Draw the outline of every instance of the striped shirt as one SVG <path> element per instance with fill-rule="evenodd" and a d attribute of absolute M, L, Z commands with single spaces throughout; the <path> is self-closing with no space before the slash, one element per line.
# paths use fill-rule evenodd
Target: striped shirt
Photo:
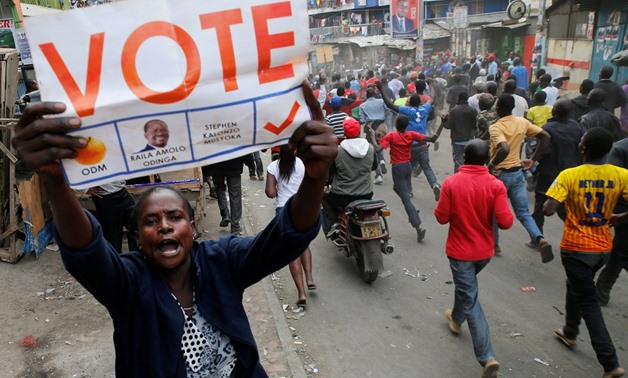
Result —
<path fill-rule="evenodd" d="M 584 164 L 577 167 L 564 170 L 560 173 L 551 186 L 546 195 L 560 202 L 565 201 L 567 216 L 565 222 L 563 235 L 560 247 L 565 250 L 583 252 L 609 252 L 612 248 L 612 238 L 609 223 L 614 208 L 620 197 L 628 200 L 628 170 L 608 164 Z"/>
<path fill-rule="evenodd" d="M 336 137 L 341 138 L 345 138 L 343 124 L 343 120 L 349 116 L 343 112 L 334 112 L 327 115 L 326 120 L 328 126 L 333 127 Z"/>

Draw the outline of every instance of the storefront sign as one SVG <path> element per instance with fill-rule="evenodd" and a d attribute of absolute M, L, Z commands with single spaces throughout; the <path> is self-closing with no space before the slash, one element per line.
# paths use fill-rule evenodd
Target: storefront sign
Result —
<path fill-rule="evenodd" d="M 299 0 L 247 0 L 235 3 L 227 2 L 183 0 L 135 0 L 29 18 L 25 20 L 43 101 L 62 101 L 68 105 L 67 115 L 79 115 L 83 121 L 82 128 L 72 134 L 89 138 L 88 147 L 81 151 L 77 159 L 63 161 L 63 166 L 69 181 L 74 187 L 84 188 L 115 180 L 204 165 L 285 142 L 300 123 L 311 117 L 301 92 L 301 85 L 308 72 L 306 60 L 309 38 L 306 2 Z"/>

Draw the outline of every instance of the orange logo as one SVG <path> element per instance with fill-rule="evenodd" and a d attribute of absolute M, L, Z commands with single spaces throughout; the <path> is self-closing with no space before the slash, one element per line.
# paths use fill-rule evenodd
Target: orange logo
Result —
<path fill-rule="evenodd" d="M 90 137 L 86 139 L 88 142 L 86 147 L 78 150 L 78 154 L 76 158 L 75 158 L 77 162 L 83 165 L 92 165 L 97 163 L 101 161 L 104 157 L 106 153 L 107 148 L 104 142 L 100 140 L 95 138 Z"/>

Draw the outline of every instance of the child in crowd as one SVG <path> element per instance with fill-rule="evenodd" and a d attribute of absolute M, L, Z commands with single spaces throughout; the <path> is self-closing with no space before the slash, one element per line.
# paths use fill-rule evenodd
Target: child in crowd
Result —
<path fill-rule="evenodd" d="M 543 127 L 552 116 L 552 111 L 553 107 L 546 104 L 546 100 L 547 94 L 543 91 L 539 91 L 534 94 L 533 101 L 533 106 L 528 110 L 525 117 L 535 125 L 539 127 Z"/>

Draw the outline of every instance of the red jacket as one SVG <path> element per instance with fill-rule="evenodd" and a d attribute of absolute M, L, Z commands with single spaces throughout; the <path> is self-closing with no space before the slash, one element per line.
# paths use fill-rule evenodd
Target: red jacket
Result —
<path fill-rule="evenodd" d="M 476 165 L 463 165 L 456 174 L 445 179 L 442 185 L 441 195 L 434 212 L 437 221 L 441 224 L 450 223 L 446 247 L 446 256 L 463 261 L 476 261 L 491 258 L 494 254 L 494 242 L 493 223 L 495 218 L 500 229 L 509 229 L 513 224 L 514 218 L 507 202 L 507 193 L 504 184 L 488 172 L 487 167 Z"/>

